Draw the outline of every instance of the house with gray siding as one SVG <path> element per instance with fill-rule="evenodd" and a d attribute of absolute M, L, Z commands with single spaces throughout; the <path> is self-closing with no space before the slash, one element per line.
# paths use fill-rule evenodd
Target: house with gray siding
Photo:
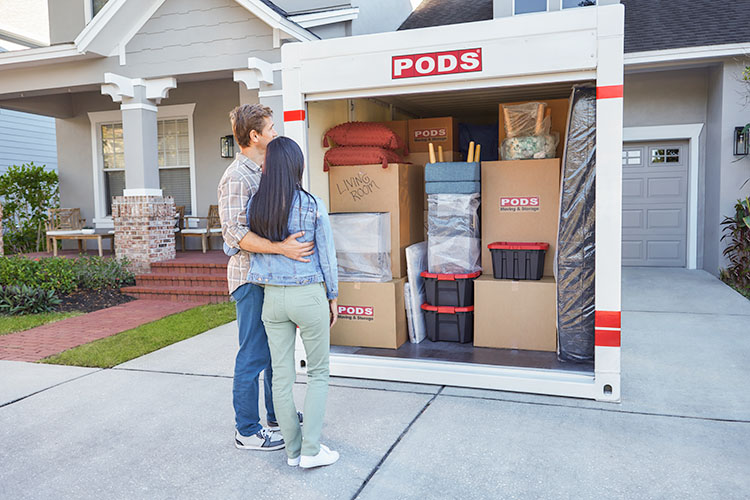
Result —
<path fill-rule="evenodd" d="M 57 153 L 55 123 L 54 118 L 4 109 L 0 109 L 0 174 L 4 173 L 10 165 L 19 165 L 32 162 L 37 165 L 42 165 L 51 170 L 57 170 Z"/>
<path fill-rule="evenodd" d="M 735 128 L 750 123 L 750 84 L 743 79 L 743 71 L 750 63 L 750 25 L 747 21 L 746 3 L 727 0 L 695 0 L 688 2 L 649 0 L 425 0 L 402 24 L 399 29 L 416 29 L 448 24 L 472 23 L 489 19 L 516 15 L 535 16 L 547 11 L 620 3 L 625 4 L 625 46 L 623 168 L 623 266 L 664 266 L 698 268 L 717 274 L 725 262 L 720 222 L 724 216 L 733 214 L 735 200 L 750 194 L 750 183 L 740 187 L 750 176 L 750 158 L 734 155 Z"/>
<path fill-rule="evenodd" d="M 388 0 L 376 2 L 339 2 L 320 0 L 48 0 L 49 46 L 0 54 L 0 108 L 44 115 L 55 118 L 62 206 L 80 206 L 85 217 L 99 228 L 116 228 L 112 198 L 145 196 L 151 204 L 168 195 L 189 214 L 203 217 L 216 201 L 215 185 L 231 158 L 219 157 L 219 139 L 231 133 L 226 111 L 241 103 L 261 102 L 275 110 L 277 130 L 283 133 L 283 108 L 281 100 L 280 47 L 285 43 L 404 29 L 420 29 L 446 24 L 464 24 L 469 31 L 472 23 L 507 16 L 537 16 L 543 24 L 545 11 L 592 8 L 619 0 Z M 701 268 L 716 274 L 725 263 L 719 223 L 730 212 L 736 199 L 749 193 L 750 185 L 739 188 L 750 175 L 750 159 L 733 155 L 734 129 L 750 121 L 746 105 L 748 87 L 742 76 L 750 49 L 750 29 L 741 3 L 725 0 L 681 2 L 658 0 L 622 0 L 626 11 L 623 161 L 623 265 Z"/>
<path fill-rule="evenodd" d="M 49 0 L 45 6 L 49 21 L 48 46 L 0 53 L 0 107 L 5 113 L 26 112 L 54 118 L 62 207 L 80 207 L 83 216 L 99 229 L 117 230 L 113 211 L 113 198 L 145 196 L 153 202 L 169 198 L 189 216 L 207 216 L 210 205 L 217 204 L 216 185 L 232 158 L 220 157 L 220 138 L 232 134 L 227 112 L 242 103 L 261 103 L 273 108 L 277 131 L 283 134 L 283 110 L 280 92 L 280 47 L 285 43 L 395 30 L 412 11 L 412 0 L 388 0 L 364 7 L 368 19 L 362 21 L 359 7 L 348 2 L 324 0 Z"/>

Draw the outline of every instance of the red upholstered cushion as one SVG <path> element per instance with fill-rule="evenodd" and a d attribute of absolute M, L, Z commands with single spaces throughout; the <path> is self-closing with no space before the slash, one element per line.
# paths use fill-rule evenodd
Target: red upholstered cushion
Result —
<path fill-rule="evenodd" d="M 382 164 L 383 168 L 387 168 L 388 163 L 403 163 L 403 159 L 395 152 L 387 149 L 374 147 L 360 146 L 342 146 L 330 149 L 325 153 L 324 160 L 324 171 L 328 171 L 330 165 L 353 165 Z"/>
<path fill-rule="evenodd" d="M 394 132 L 384 125 L 379 123 L 357 122 L 349 122 L 333 127 L 324 134 L 324 146 L 328 147 L 331 140 L 333 146 L 366 146 L 377 147 L 392 150 L 404 148 L 404 154 L 408 154 L 407 146 L 401 138 Z"/>

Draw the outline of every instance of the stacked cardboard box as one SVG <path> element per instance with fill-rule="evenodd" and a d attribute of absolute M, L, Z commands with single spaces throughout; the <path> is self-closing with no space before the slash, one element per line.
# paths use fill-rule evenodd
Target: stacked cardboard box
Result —
<path fill-rule="evenodd" d="M 482 162 L 482 258 L 483 276 L 475 282 L 475 324 L 474 345 L 485 347 L 556 351 L 556 284 L 552 275 L 558 222 L 560 167 L 560 159 L 487 162 Z M 495 280 L 492 275 L 492 260 L 488 245 L 496 241 L 529 242 L 545 242 L 550 244 L 544 266 L 544 277 L 538 281 Z"/>

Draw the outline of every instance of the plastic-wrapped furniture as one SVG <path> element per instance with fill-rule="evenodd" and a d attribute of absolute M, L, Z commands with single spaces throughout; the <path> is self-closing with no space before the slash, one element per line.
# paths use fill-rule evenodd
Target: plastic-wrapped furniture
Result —
<path fill-rule="evenodd" d="M 428 270 L 432 273 L 450 274 L 455 273 L 471 273 L 481 270 L 481 247 L 478 212 L 480 196 L 477 192 L 472 194 L 432 194 L 428 196 Z"/>
<path fill-rule="evenodd" d="M 409 296 L 405 298 L 409 331 L 409 335 L 411 343 L 419 343 L 425 338 L 426 334 L 425 318 L 421 306 L 426 300 L 425 282 L 421 275 L 421 271 L 427 268 L 427 242 L 420 242 L 409 246 L 405 249 L 409 292 Z"/>
<path fill-rule="evenodd" d="M 595 296 L 594 278 L 595 264 L 595 206 L 596 88 L 589 86 L 576 86 L 573 91 L 566 135 L 567 139 L 563 161 L 559 227 L 556 253 L 558 350 L 558 357 L 563 361 L 591 362 L 594 356 Z"/>
<path fill-rule="evenodd" d="M 380 213 L 369 213 L 342 213 L 330 214 L 330 218 L 338 265 L 338 275 L 340 281 L 364 281 L 384 282 L 392 280 L 390 250 L 390 214 L 386 212 Z"/>

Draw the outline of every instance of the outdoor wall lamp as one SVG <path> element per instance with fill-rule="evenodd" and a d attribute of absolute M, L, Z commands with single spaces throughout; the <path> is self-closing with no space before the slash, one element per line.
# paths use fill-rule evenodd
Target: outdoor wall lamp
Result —
<path fill-rule="evenodd" d="M 222 158 L 234 158 L 234 140 L 232 135 L 228 135 L 220 138 L 220 149 Z"/>
<path fill-rule="evenodd" d="M 750 145 L 748 141 L 748 132 L 747 127 L 736 127 L 734 135 L 734 156 L 747 156 L 749 152 Z"/>

